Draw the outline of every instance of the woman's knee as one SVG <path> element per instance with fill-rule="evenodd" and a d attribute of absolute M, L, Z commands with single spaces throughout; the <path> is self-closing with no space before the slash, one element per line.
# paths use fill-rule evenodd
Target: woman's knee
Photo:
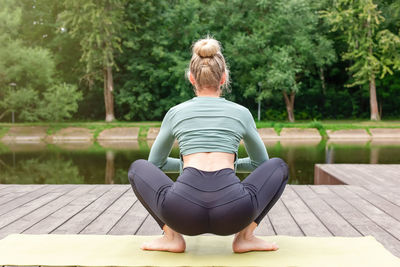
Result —
<path fill-rule="evenodd" d="M 143 159 L 137 159 L 139 160 L 135 160 L 130 166 L 128 173 L 128 178 L 131 184 L 135 185 L 135 177 L 137 177 L 136 173 L 142 168 L 148 164 L 148 161 Z"/>
<path fill-rule="evenodd" d="M 287 181 L 289 177 L 289 168 L 287 164 L 283 159 L 276 157 L 277 158 L 272 158 L 268 160 L 274 167 L 279 169 L 281 171 L 282 175 L 282 182 L 287 182 Z"/>

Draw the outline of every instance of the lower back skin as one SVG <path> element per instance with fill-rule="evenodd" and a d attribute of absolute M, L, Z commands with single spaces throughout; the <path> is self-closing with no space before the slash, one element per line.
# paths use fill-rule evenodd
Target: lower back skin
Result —
<path fill-rule="evenodd" d="M 182 156 L 183 162 L 183 168 L 188 167 L 193 167 L 205 171 L 216 171 L 221 169 L 228 168 L 234 169 L 234 164 L 235 154 L 231 153 L 223 152 L 198 152 L 200 153 L 195 153 L 187 155 Z"/>

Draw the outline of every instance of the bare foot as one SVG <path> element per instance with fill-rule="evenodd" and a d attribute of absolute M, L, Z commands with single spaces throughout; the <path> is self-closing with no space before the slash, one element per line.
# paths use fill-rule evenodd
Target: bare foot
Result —
<path fill-rule="evenodd" d="M 173 230 L 166 225 L 164 225 L 163 229 L 165 234 L 161 237 L 154 240 L 148 242 L 144 242 L 141 247 L 141 249 L 145 250 L 162 251 L 167 251 L 171 252 L 180 253 L 184 252 L 186 247 L 185 241 L 181 234 L 178 233 Z"/>
<path fill-rule="evenodd" d="M 260 238 L 257 238 L 253 233 L 257 225 L 254 221 L 252 223 L 242 230 L 235 235 L 234 240 L 232 244 L 232 248 L 235 253 L 241 253 L 251 251 L 271 251 L 276 250 L 280 247 L 274 242 L 270 243 Z"/>
<path fill-rule="evenodd" d="M 236 253 L 240 253 L 252 251 L 273 251 L 279 249 L 278 245 L 274 242 L 270 243 L 262 239 L 255 237 L 257 236 L 247 237 L 237 235 L 234 240 L 232 246 L 234 252 Z"/>

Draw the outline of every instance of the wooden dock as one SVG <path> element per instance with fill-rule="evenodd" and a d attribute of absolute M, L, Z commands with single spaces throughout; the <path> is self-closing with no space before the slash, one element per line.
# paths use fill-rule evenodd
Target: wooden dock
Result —
<path fill-rule="evenodd" d="M 0 239 L 12 233 L 41 234 L 71 234 L 158 235 L 162 233 L 155 221 L 136 198 L 130 185 L 0 185 Z M 282 196 L 256 230 L 259 235 L 325 236 L 359 236 L 372 235 L 396 256 L 400 257 L 400 207 L 394 202 L 358 185 L 288 185 Z"/>
<path fill-rule="evenodd" d="M 400 164 L 315 164 L 314 184 L 331 184 L 327 187 L 335 192 L 339 196 L 348 204 L 352 206 L 357 212 L 352 215 L 354 218 L 354 225 L 358 225 L 357 230 L 366 229 L 389 250 L 394 254 L 399 257 L 400 223 Z M 342 187 L 349 188 L 352 193 L 343 191 Z M 393 251 L 387 244 L 393 244 Z M 357 214 L 362 215 L 359 218 Z M 396 243 L 392 243 L 395 239 Z"/>

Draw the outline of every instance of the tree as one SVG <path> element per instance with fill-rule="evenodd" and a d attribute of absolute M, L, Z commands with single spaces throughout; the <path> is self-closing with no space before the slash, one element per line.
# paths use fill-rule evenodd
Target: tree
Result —
<path fill-rule="evenodd" d="M 108 122 L 115 120 L 114 109 L 114 98 L 113 93 L 114 89 L 113 70 L 113 66 L 115 69 L 115 55 L 116 51 L 122 52 L 119 35 L 121 31 L 126 25 L 125 21 L 123 20 L 124 16 L 125 0 L 92 0 L 88 1 L 74 0 L 65 0 L 65 10 L 60 15 L 60 20 L 64 23 L 64 27 L 74 38 L 79 38 L 82 51 L 81 61 L 86 64 L 87 79 L 92 80 L 100 80 L 102 76 L 104 87 L 104 99 L 106 115 L 104 119 Z"/>
<path fill-rule="evenodd" d="M 320 30 L 318 16 L 308 0 L 291 0 L 287 1 L 274 1 L 268 2 L 260 1 L 255 14 L 247 20 L 249 32 L 238 33 L 232 46 L 236 47 L 237 53 L 246 55 L 237 63 L 247 67 L 247 72 L 241 74 L 251 77 L 249 82 L 253 81 L 253 86 L 249 86 L 246 91 L 246 95 L 258 95 L 257 100 L 269 99 L 278 93 L 283 96 L 289 121 L 294 122 L 294 104 L 296 94 L 299 90 L 302 80 L 314 72 L 319 72 L 321 68 L 332 63 L 335 59 L 335 54 L 331 42 Z"/>
<path fill-rule="evenodd" d="M 82 97 L 81 93 L 76 91 L 76 87 L 66 84 L 61 84 L 56 77 L 54 60 L 50 51 L 40 47 L 30 47 L 25 45 L 19 37 L 19 32 L 21 25 L 21 20 L 22 8 L 15 1 L 5 0 L 0 8 L 0 43 L 4 44 L 0 48 L 0 119 L 10 112 L 17 112 L 17 119 L 27 121 L 50 120 L 61 120 L 71 117 L 72 113 L 76 111 L 78 105 L 77 103 Z M 57 105 L 50 105 L 56 101 Z"/>
<path fill-rule="evenodd" d="M 369 83 L 370 111 L 370 120 L 380 120 L 378 105 L 376 94 L 376 77 L 381 79 L 388 73 L 392 74 L 394 69 L 400 70 L 400 37 L 394 33 L 387 29 L 379 27 L 385 19 L 382 15 L 377 5 L 371 0 L 339 0 L 334 2 L 334 7 L 330 10 L 322 12 L 322 14 L 332 26 L 332 31 L 342 31 L 346 36 L 347 50 L 342 56 L 343 60 L 347 60 L 351 62 L 348 69 L 352 75 L 353 80 L 346 86 L 350 87 Z"/>

